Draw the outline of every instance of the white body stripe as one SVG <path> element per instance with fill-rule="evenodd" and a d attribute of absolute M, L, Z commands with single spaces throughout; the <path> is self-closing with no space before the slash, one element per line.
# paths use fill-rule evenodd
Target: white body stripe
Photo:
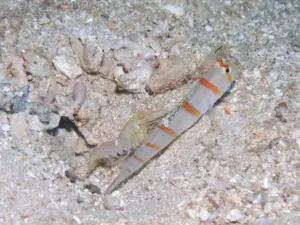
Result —
<path fill-rule="evenodd" d="M 169 127 L 177 133 L 180 134 L 187 130 L 189 128 L 196 123 L 199 118 L 196 118 L 198 117 L 192 115 L 188 112 L 182 108 L 180 108 L 177 112 L 175 116 L 172 120 L 169 125 Z"/>
<path fill-rule="evenodd" d="M 216 102 L 221 96 L 212 90 L 209 85 L 206 86 L 198 81 L 194 88 L 189 93 L 186 99 L 189 105 L 190 105 L 200 113 L 200 116 L 198 117 L 181 107 L 175 114 L 171 121 L 169 121 L 168 128 L 176 132 L 177 136 L 188 129 L 196 123 L 202 115 L 206 113 Z M 110 193 L 124 181 L 129 177 L 141 169 L 147 161 L 154 157 L 160 150 L 155 149 L 145 145 L 145 143 L 150 143 L 163 149 L 171 143 L 176 138 L 159 128 L 155 128 L 153 132 L 149 136 L 142 145 L 137 148 L 135 154 L 124 161 L 121 172 L 106 191 L 106 193 Z M 207 81 L 213 85 L 220 91 L 222 95 L 228 90 L 231 84 L 225 74 L 225 69 L 217 63 L 215 68 L 205 76 L 206 81 Z M 136 156 L 144 161 L 144 163 L 134 158 Z"/>
<path fill-rule="evenodd" d="M 153 149 L 148 147 L 144 145 L 142 145 L 139 147 L 139 151 L 136 151 L 135 155 L 141 158 L 145 158 L 148 159 L 154 157 L 159 151 L 160 150 Z"/>
<path fill-rule="evenodd" d="M 193 105 L 201 114 L 202 115 L 206 113 L 208 109 L 210 109 L 214 104 L 220 97 L 214 93 L 212 93 L 212 91 L 208 89 L 198 82 L 194 88 L 191 91 L 188 96 L 189 103 Z"/>
<path fill-rule="evenodd" d="M 173 137 L 159 128 L 155 128 L 154 130 L 149 136 L 146 140 L 147 142 L 154 143 L 159 146 L 161 147 L 166 146 L 175 138 Z"/>

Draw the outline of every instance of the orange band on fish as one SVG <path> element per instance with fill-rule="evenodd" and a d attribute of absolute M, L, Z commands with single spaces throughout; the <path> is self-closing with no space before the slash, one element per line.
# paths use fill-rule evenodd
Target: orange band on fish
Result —
<path fill-rule="evenodd" d="M 220 96 L 222 96 L 222 94 L 220 90 L 213 84 L 209 82 L 209 81 L 204 78 L 200 78 L 199 80 L 200 84 L 201 84 L 207 88 L 211 90 L 215 93 Z"/>
<path fill-rule="evenodd" d="M 148 142 L 144 145 L 146 146 L 153 149 L 159 150 L 162 148 L 160 146 L 153 144 L 149 142 Z"/>
<path fill-rule="evenodd" d="M 137 156 L 133 156 L 135 157 L 133 158 L 141 163 L 142 163 L 146 162 L 141 158 Z"/>
<path fill-rule="evenodd" d="M 229 65 L 225 64 L 222 60 L 218 60 L 218 62 L 220 66 L 225 68 L 229 68 Z"/>
<path fill-rule="evenodd" d="M 187 100 L 185 100 L 182 105 L 183 110 L 184 109 L 191 114 L 197 117 L 201 117 L 199 116 L 201 115 L 199 111 L 189 104 Z"/>
<path fill-rule="evenodd" d="M 176 132 L 175 132 L 171 129 L 163 125 L 159 125 L 159 128 L 163 131 L 172 136 L 175 137 L 177 136 Z"/>
<path fill-rule="evenodd" d="M 228 73 L 226 70 L 226 75 L 229 82 L 231 83 L 232 81 L 233 80 L 231 75 L 229 71 Z"/>

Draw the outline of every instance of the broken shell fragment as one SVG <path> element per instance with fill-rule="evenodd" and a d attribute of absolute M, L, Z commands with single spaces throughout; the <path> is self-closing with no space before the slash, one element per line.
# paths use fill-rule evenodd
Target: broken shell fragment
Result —
<path fill-rule="evenodd" d="M 114 72 L 115 71 L 117 66 L 117 62 L 108 55 L 110 54 L 106 54 L 103 59 L 102 65 L 99 70 L 99 72 L 103 77 L 108 79 L 113 80 Z"/>
<path fill-rule="evenodd" d="M 95 74 L 99 73 L 100 68 L 103 62 L 104 56 L 103 50 L 95 43 L 92 43 L 86 40 L 85 42 L 84 42 L 77 38 L 71 38 L 70 41 L 73 50 L 77 56 L 78 60 L 79 60 L 80 66 L 84 71 L 90 74 Z"/>
<path fill-rule="evenodd" d="M 153 68 L 152 64 L 143 60 L 139 62 L 134 66 L 133 70 L 128 73 L 122 72 L 123 68 L 119 68 L 118 66 L 115 72 L 115 77 L 114 77 L 119 89 L 124 90 L 135 93 L 140 93 L 144 92 L 146 84 L 147 84 L 153 72 Z"/>
<path fill-rule="evenodd" d="M 63 56 L 55 56 L 53 59 L 53 63 L 55 67 L 58 71 L 62 73 L 66 76 L 71 79 L 75 78 L 81 75 L 83 72 L 81 68 L 75 64 L 75 62 L 66 58 L 66 57 L 62 55 Z"/>
<path fill-rule="evenodd" d="M 103 52 L 101 48 L 97 46 L 93 46 L 88 43 L 85 43 L 83 46 L 83 53 L 81 58 L 80 59 L 80 63 L 82 68 L 88 73 L 93 74 L 98 73 L 100 67 L 102 63 L 103 57 Z"/>
<path fill-rule="evenodd" d="M 73 102 L 72 105 L 73 114 L 77 114 L 78 113 L 86 98 L 87 91 L 87 87 L 85 83 L 81 82 L 76 82 L 74 85 L 72 95 Z"/>
<path fill-rule="evenodd" d="M 163 8 L 170 13 L 176 16 L 176 17 L 180 17 L 184 15 L 185 13 L 185 11 L 183 7 L 178 5 L 168 4 L 163 7 Z"/>

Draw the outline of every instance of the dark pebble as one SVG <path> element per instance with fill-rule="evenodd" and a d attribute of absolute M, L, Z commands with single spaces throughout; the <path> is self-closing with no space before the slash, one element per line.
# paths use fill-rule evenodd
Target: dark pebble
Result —
<path fill-rule="evenodd" d="M 95 194 L 101 194 L 101 189 L 97 186 L 93 184 L 89 184 L 85 185 L 85 187 L 86 188 L 93 194 L 97 193 Z"/>

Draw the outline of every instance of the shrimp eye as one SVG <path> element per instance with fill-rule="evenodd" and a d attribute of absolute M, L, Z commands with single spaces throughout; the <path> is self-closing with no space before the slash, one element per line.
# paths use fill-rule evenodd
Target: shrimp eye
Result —
<path fill-rule="evenodd" d="M 228 73 L 230 72 L 229 68 L 226 68 L 225 72 Z"/>

